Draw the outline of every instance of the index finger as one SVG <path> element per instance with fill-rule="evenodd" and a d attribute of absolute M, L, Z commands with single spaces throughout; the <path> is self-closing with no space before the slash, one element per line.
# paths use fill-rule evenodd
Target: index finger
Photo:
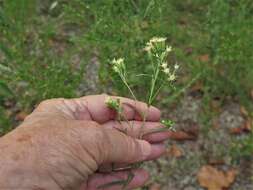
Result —
<path fill-rule="evenodd" d="M 117 113 L 106 104 L 106 99 L 111 98 L 114 100 L 119 100 L 122 111 L 122 115 L 124 115 L 124 118 L 128 120 L 137 120 L 141 121 L 144 120 L 144 116 L 146 121 L 151 121 L 156 122 L 160 120 L 160 114 L 161 116 L 160 110 L 152 106 L 148 107 L 145 103 L 122 97 L 114 96 L 109 96 L 104 94 L 102 95 L 96 95 L 86 96 L 82 98 L 77 99 L 73 99 L 80 105 L 80 103 L 86 106 L 86 108 L 89 114 L 88 117 L 90 117 L 89 119 L 93 120 L 99 123 L 103 123 L 108 121 L 110 120 L 117 119 Z"/>

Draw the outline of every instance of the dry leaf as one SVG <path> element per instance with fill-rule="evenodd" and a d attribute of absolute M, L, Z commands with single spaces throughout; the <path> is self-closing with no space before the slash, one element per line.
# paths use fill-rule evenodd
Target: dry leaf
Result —
<path fill-rule="evenodd" d="M 232 128 L 230 131 L 231 134 L 235 134 L 235 135 L 243 133 L 243 128 L 241 127 L 235 127 L 237 128 Z"/>
<path fill-rule="evenodd" d="M 26 112 L 22 111 L 18 113 L 17 113 L 15 117 L 15 120 L 18 121 L 24 121 L 24 120 L 27 116 L 28 114 Z"/>
<path fill-rule="evenodd" d="M 175 132 L 171 132 L 171 134 L 170 138 L 174 140 L 180 141 L 189 140 L 196 140 L 196 137 L 187 133 L 183 131 L 177 131 Z"/>
<path fill-rule="evenodd" d="M 176 131 L 174 132 L 172 131 L 170 135 L 170 138 L 174 140 L 180 141 L 189 140 L 197 140 L 199 133 L 199 126 L 194 122 L 190 120 L 188 120 L 184 122 L 188 124 L 186 125 L 181 126 L 181 130 Z"/>
<path fill-rule="evenodd" d="M 174 144 L 168 149 L 167 153 L 169 157 L 170 156 L 177 158 L 178 158 L 182 156 L 183 156 L 183 152 L 182 151 L 179 147 Z"/>
<path fill-rule="evenodd" d="M 242 125 L 242 126 L 236 128 L 232 128 L 230 131 L 231 135 L 232 134 L 238 135 L 239 134 L 251 132 L 252 128 L 252 120 L 248 118 Z"/>
<path fill-rule="evenodd" d="M 199 60 L 202 62 L 208 62 L 209 60 L 209 55 L 208 54 L 204 54 L 200 56 L 199 55 Z"/>
<path fill-rule="evenodd" d="M 251 119 L 247 119 L 244 124 L 244 131 L 246 132 L 250 132 L 252 129 L 252 120 Z"/>
<path fill-rule="evenodd" d="M 161 189 L 161 185 L 157 183 L 155 183 L 151 184 L 151 186 L 149 188 L 149 190 L 160 190 Z"/>
<path fill-rule="evenodd" d="M 236 175 L 236 170 L 232 169 L 226 172 L 221 171 L 209 165 L 206 165 L 202 167 L 198 173 L 197 176 L 198 181 L 201 186 L 206 188 L 209 190 L 224 190 L 222 189 L 227 188 L 234 182 Z"/>
<path fill-rule="evenodd" d="M 249 115 L 249 114 L 245 107 L 243 106 L 241 106 L 240 109 L 240 111 L 243 117 L 248 117 Z"/>
<path fill-rule="evenodd" d="M 190 90 L 193 91 L 201 91 L 203 88 L 203 83 L 199 81 L 197 82 L 193 85 L 191 86 Z"/>
<path fill-rule="evenodd" d="M 208 163 L 208 164 L 213 165 L 217 165 L 215 166 L 220 165 L 226 164 L 225 163 L 225 161 L 221 159 L 209 158 Z"/>
<path fill-rule="evenodd" d="M 182 131 L 183 131 L 189 135 L 196 140 L 198 138 L 199 132 L 199 125 L 191 120 L 188 120 L 184 122 L 187 122 L 187 125 L 185 126 L 183 126 Z"/>

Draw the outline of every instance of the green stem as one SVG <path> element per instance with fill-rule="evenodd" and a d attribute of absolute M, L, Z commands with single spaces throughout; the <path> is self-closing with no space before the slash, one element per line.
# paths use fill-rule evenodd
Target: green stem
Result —
<path fill-rule="evenodd" d="M 128 89 L 135 101 L 137 101 L 137 99 L 133 92 L 128 84 L 124 79 L 123 81 L 124 83 Z"/>
<path fill-rule="evenodd" d="M 128 84 L 124 76 L 120 73 L 119 74 L 119 75 L 121 79 L 125 85 L 128 89 L 135 101 L 137 101 L 137 99 L 132 90 Z"/>
<path fill-rule="evenodd" d="M 152 103 L 154 100 L 158 95 L 160 91 L 164 85 L 165 82 L 164 81 L 154 94 L 152 99 L 151 100 Z"/>
<path fill-rule="evenodd" d="M 152 99 L 155 88 L 156 83 L 159 73 L 160 69 L 159 68 L 160 63 L 156 65 L 158 65 L 156 68 L 155 74 L 153 79 L 152 77 L 151 86 L 151 88 L 149 97 L 148 102 L 148 108 L 152 103 Z"/>

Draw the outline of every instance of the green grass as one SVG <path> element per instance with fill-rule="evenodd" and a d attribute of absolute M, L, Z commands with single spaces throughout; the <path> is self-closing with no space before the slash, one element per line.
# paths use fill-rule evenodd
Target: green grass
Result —
<path fill-rule="evenodd" d="M 230 1 L 226 0 L 188 0 L 184 1 L 166 0 L 111 0 L 101 1 L 88 0 L 56 1 L 14 0 L 10 1 L 0 1 L 0 101 L 2 106 L 0 127 L 9 129 L 12 124 L 11 119 L 5 116 L 3 105 L 4 100 L 9 99 L 18 103 L 22 109 L 30 111 L 38 102 L 44 99 L 56 97 L 77 97 L 78 88 L 83 82 L 84 67 L 95 53 L 100 63 L 99 71 L 100 91 L 107 91 L 108 87 L 112 87 L 110 92 L 126 96 L 127 91 L 112 72 L 109 63 L 113 57 L 126 57 L 127 67 L 131 75 L 129 79 L 134 88 L 138 83 L 139 88 L 135 88 L 138 98 L 142 99 L 142 93 L 149 80 L 140 80 L 134 73 L 145 73 L 149 68 L 143 47 L 148 40 L 154 36 L 167 37 L 167 43 L 174 48 L 174 52 L 168 61 L 172 63 L 178 62 L 182 68 L 180 77 L 176 85 L 175 95 L 171 96 L 169 89 L 165 89 L 162 103 L 167 104 L 176 100 L 189 86 L 198 81 L 203 83 L 204 98 L 209 101 L 216 96 L 223 100 L 230 96 L 251 110 L 249 93 L 253 86 L 253 48 L 252 44 L 253 20 L 253 4 L 251 0 Z M 199 56 L 207 55 L 209 60 L 200 60 Z M 80 57 L 78 62 L 73 61 L 74 56 Z M 208 117 L 203 120 L 208 121 Z"/>

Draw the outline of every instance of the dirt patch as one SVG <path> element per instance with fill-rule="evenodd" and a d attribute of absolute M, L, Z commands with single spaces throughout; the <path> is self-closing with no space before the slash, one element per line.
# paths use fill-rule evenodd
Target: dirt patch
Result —
<path fill-rule="evenodd" d="M 197 140 L 176 141 L 170 140 L 167 143 L 168 148 L 175 145 L 182 151 L 182 156 L 178 157 L 174 157 L 170 155 L 167 155 L 157 161 L 148 163 L 144 166 L 151 171 L 152 179 L 150 183 L 157 183 L 162 185 L 161 189 L 180 190 L 201 190 L 205 189 L 199 186 L 197 179 L 197 174 L 202 165 L 208 164 L 212 164 L 215 166 L 225 170 L 232 167 L 238 171 L 238 174 L 234 183 L 230 188 L 232 190 L 239 190 L 237 189 L 249 190 L 253 189 L 253 182 L 250 176 L 253 176 L 252 169 L 247 169 L 248 173 L 245 173 L 245 164 L 247 168 L 252 168 L 252 161 L 245 162 L 244 160 L 239 163 L 234 163 L 233 160 L 230 149 L 234 141 L 238 138 L 245 138 L 246 135 L 238 135 L 240 136 L 231 135 L 230 130 L 241 126 L 244 122 L 244 118 L 240 111 L 240 105 L 235 103 L 229 103 L 222 107 L 222 111 L 213 119 L 216 121 L 217 128 L 210 128 L 210 126 L 205 126 L 202 121 L 202 100 L 199 98 L 194 98 L 190 96 L 186 96 L 181 102 L 175 110 L 169 112 L 168 117 L 173 119 L 176 123 L 175 129 L 180 130 L 186 130 L 192 127 L 193 123 L 199 127 L 199 132 Z"/>

